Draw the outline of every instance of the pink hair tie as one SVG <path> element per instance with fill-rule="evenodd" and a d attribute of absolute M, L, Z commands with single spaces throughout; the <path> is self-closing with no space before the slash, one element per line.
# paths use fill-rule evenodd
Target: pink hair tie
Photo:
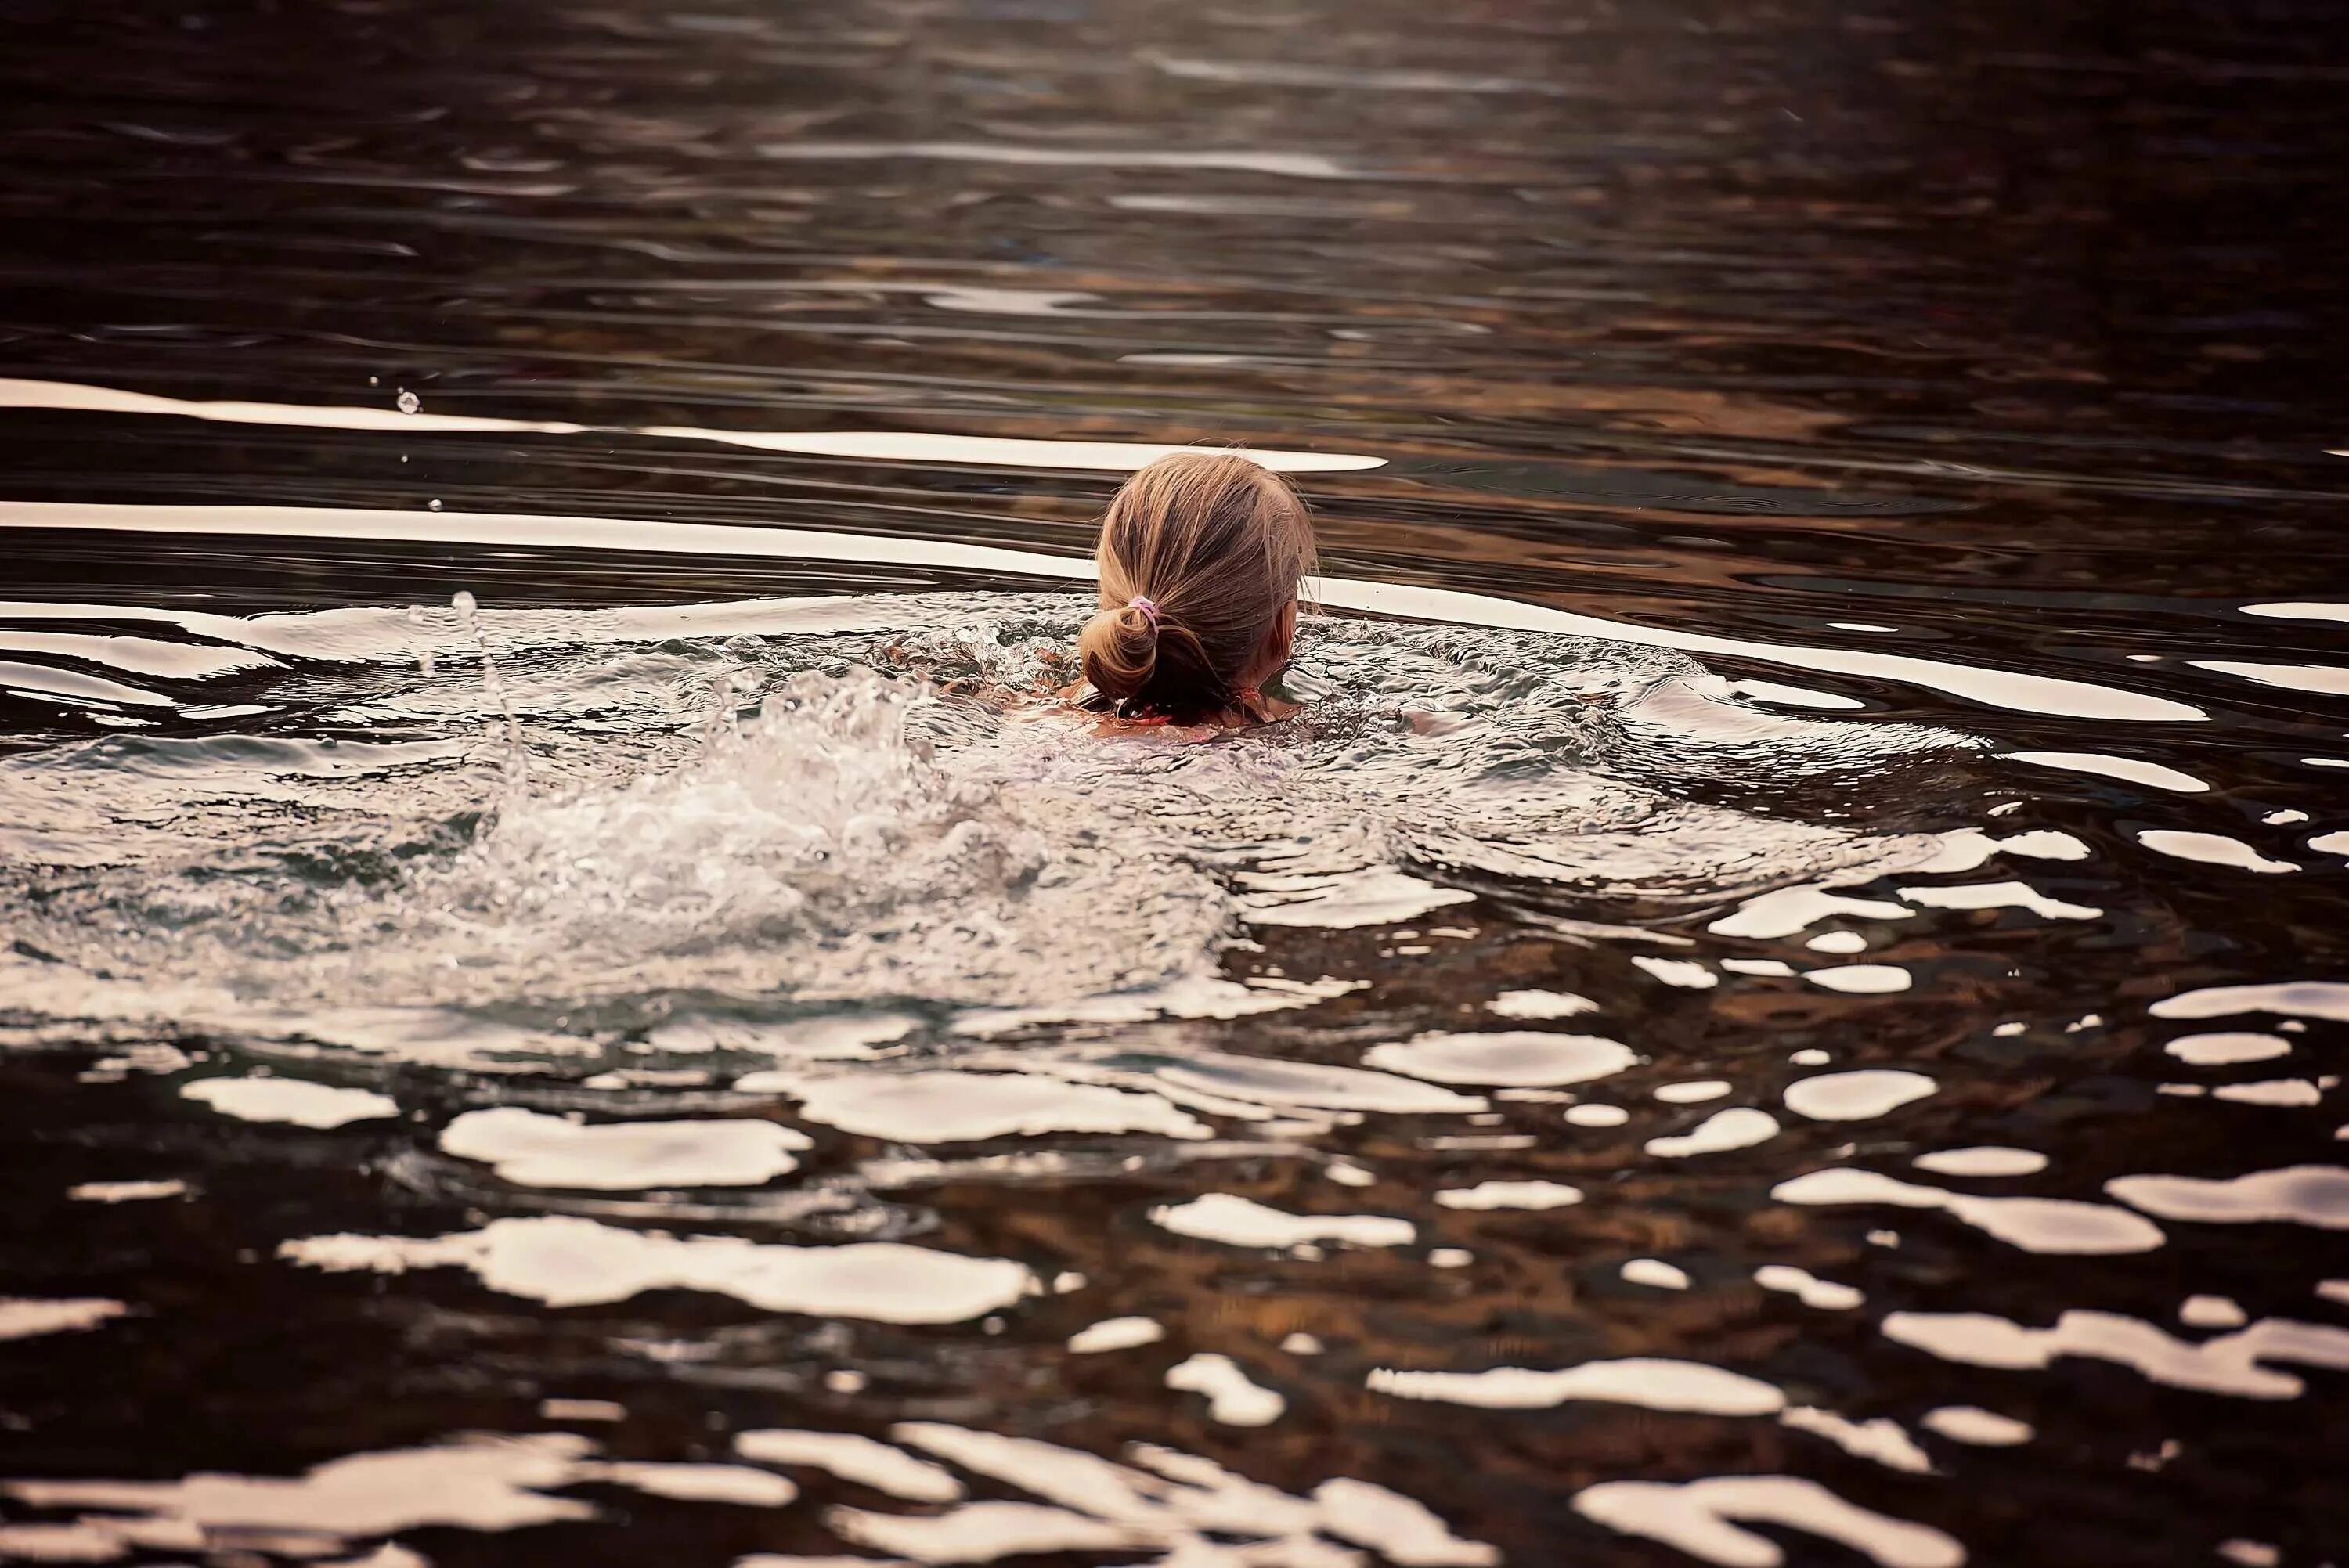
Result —
<path fill-rule="evenodd" d="M 1141 610 L 1154 629 L 1159 625 L 1159 608 L 1154 600 L 1146 596 L 1137 595 L 1129 600 L 1128 607 Z"/>

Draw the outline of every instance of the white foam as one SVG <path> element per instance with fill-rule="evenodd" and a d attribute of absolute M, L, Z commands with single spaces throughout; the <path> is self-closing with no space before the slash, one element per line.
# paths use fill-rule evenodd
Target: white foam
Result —
<path fill-rule="evenodd" d="M 1241 899 L 1243 918 L 1251 923 L 1299 928 L 1347 929 L 1406 922 L 1440 908 L 1474 901 L 1475 894 L 1464 890 L 1442 887 L 1389 868 L 1376 867 L 1358 871 L 1305 877 L 1243 873 L 1238 880 L 1243 887 L 1254 889 Z"/>
<path fill-rule="evenodd" d="M 1661 1137 L 1648 1140 L 1643 1147 L 1646 1153 L 1659 1158 L 1676 1159 L 1743 1149 L 1766 1141 L 1780 1130 L 1780 1123 L 1768 1113 L 1753 1108 L 1733 1108 L 1715 1112 L 1686 1134 Z"/>
<path fill-rule="evenodd" d="M 1675 1483 L 1630 1480 L 1602 1482 L 1577 1493 L 1573 1505 L 1578 1513 L 1619 1532 L 1656 1540 L 1723 1568 L 1776 1568 L 1784 1555 L 1772 1541 L 1730 1522 L 1739 1520 L 1798 1529 L 1843 1544 L 1885 1568 L 1957 1568 L 1967 1560 L 1963 1547 L 1954 1539 L 1931 1527 L 1902 1522 L 1847 1502 L 1811 1480 L 1785 1476 L 1736 1476 Z"/>
<path fill-rule="evenodd" d="M 1148 1217 L 1162 1227 L 1181 1235 L 1248 1248 L 1282 1248 L 1329 1242 L 1378 1248 L 1408 1245 L 1416 1238 L 1415 1227 L 1408 1221 L 1382 1215 L 1296 1215 L 1231 1194 L 1209 1193 L 1184 1203 L 1153 1208 Z"/>
<path fill-rule="evenodd" d="M 1161 1095 L 1066 1082 L 1039 1075 L 939 1069 L 900 1074 L 860 1073 L 805 1080 L 797 1088 L 803 1118 L 862 1136 L 914 1143 L 952 1142 L 1065 1132 L 1092 1133 L 1146 1132 L 1176 1139 L 1199 1140 L 1212 1136 L 1212 1129 L 1183 1112 Z"/>
<path fill-rule="evenodd" d="M 2217 1180 L 2160 1175 L 2125 1176 L 2106 1182 L 2104 1191 L 2131 1206 L 2163 1218 L 2198 1222 L 2240 1223 L 2288 1222 L 2325 1229 L 2349 1229 L 2349 1168 L 2300 1165 Z"/>
<path fill-rule="evenodd" d="M 769 1311 L 910 1324 L 961 1323 L 1017 1303 L 1038 1285 L 1029 1269 L 1009 1260 L 970 1257 L 887 1242 L 819 1247 L 761 1244 L 733 1236 L 678 1237 L 628 1231 L 567 1215 L 500 1219 L 477 1231 L 428 1238 L 326 1235 L 283 1242 L 277 1254 L 299 1264 L 336 1272 L 364 1269 L 394 1274 L 411 1268 L 464 1266 L 490 1289 L 559 1306 L 615 1303 L 657 1289 L 689 1289 L 726 1295 Z"/>
<path fill-rule="evenodd" d="M 842 1014 L 783 1022 L 761 1022 L 696 1016 L 678 1017 L 652 1030 L 646 1043 L 657 1051 L 680 1055 L 728 1050 L 755 1053 L 785 1061 L 868 1059 L 883 1055 L 882 1048 L 917 1028 L 919 1020 L 904 1014 Z M 754 1073 L 734 1086 L 750 1092 L 761 1092 Z"/>
<path fill-rule="evenodd" d="M 812 1147 L 806 1134 L 773 1123 L 749 1119 L 629 1121 L 585 1125 L 512 1106 L 462 1113 L 443 1130 L 439 1143 L 444 1152 L 489 1163 L 502 1179 L 522 1186 L 635 1191 L 652 1188 L 760 1185 L 797 1168 L 792 1152 Z"/>
<path fill-rule="evenodd" d="M 1540 1180 L 1516 1181 L 1488 1180 L 1468 1188 L 1440 1190 L 1434 1195 L 1435 1202 L 1444 1207 L 1470 1211 L 1520 1210 L 1538 1211 L 1578 1204 L 1584 1201 L 1583 1191 L 1570 1185 Z"/>
<path fill-rule="evenodd" d="M 1170 1389 L 1199 1393 L 1208 1398 L 1210 1418 L 1225 1425 L 1258 1428 L 1277 1420 L 1286 1408 L 1286 1400 L 1278 1393 L 1251 1381 L 1235 1361 L 1219 1354 L 1197 1353 L 1167 1370 L 1163 1382 Z"/>
<path fill-rule="evenodd" d="M 1901 1069 L 1860 1069 L 1804 1078 L 1786 1086 L 1782 1099 L 1787 1109 L 1813 1120 L 1847 1121 L 1870 1119 L 1937 1092 L 1938 1085 L 1926 1075 Z"/>
<path fill-rule="evenodd" d="M 183 1085 L 181 1097 L 197 1100 L 225 1115 L 251 1122 L 293 1124 L 315 1130 L 326 1130 L 355 1122 L 393 1117 L 398 1113 L 398 1103 L 387 1096 L 365 1090 L 336 1088 L 296 1078 L 205 1078 Z"/>
<path fill-rule="evenodd" d="M 1067 1340 L 1066 1348 L 1073 1354 L 1096 1354 L 1133 1348 L 1157 1342 L 1164 1337 L 1164 1326 L 1149 1317 L 1130 1315 L 1101 1320 L 1079 1331 Z"/>
<path fill-rule="evenodd" d="M 1779 1183 L 1771 1192 L 1776 1201 L 1803 1205 L 1884 1204 L 1918 1209 L 1938 1209 L 2021 1250 L 2041 1253 L 2095 1255 L 2143 1252 L 2158 1248 L 2166 1238 L 2160 1229 L 2125 1210 L 2070 1200 L 1960 1194 L 1857 1169 L 1830 1168 Z"/>
<path fill-rule="evenodd" d="M 1505 1031 L 1485 1033 L 1427 1033 L 1407 1041 L 1376 1046 L 1363 1058 L 1367 1065 L 1442 1083 L 1528 1087 L 1556 1087 L 1589 1081 L 1622 1071 L 1639 1059 L 1628 1047 L 1606 1037 L 1532 1031 Z"/>
<path fill-rule="evenodd" d="M 1473 1373 L 1376 1368 L 1365 1379 L 1369 1389 L 1400 1398 L 1454 1403 L 1489 1408 L 1535 1408 L 1554 1407 L 1573 1400 L 1627 1404 L 1657 1410 L 1735 1416 L 1775 1415 L 1785 1407 L 1784 1394 L 1770 1383 L 1702 1364 L 1651 1357 L 1588 1362 L 1561 1370 L 1541 1371 L 1506 1367 Z"/>

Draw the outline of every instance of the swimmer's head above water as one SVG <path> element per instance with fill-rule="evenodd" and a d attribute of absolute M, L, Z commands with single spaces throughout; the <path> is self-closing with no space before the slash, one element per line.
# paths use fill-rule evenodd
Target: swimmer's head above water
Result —
<path fill-rule="evenodd" d="M 1283 478 L 1242 455 L 1198 450 L 1172 454 L 1136 471 L 1112 499 L 1104 516 L 1097 552 L 1101 608 L 1083 629 L 1079 649 L 1085 680 L 1126 716 L 1160 716 L 1184 720 L 1228 717 L 1245 721 L 1270 717 L 1256 689 L 1287 663 L 1294 632 L 1300 583 L 1314 568 L 1315 544 L 1310 517 L 1303 501 Z"/>

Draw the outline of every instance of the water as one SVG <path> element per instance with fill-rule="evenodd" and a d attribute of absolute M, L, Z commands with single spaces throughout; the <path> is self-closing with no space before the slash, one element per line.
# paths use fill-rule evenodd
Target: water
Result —
<path fill-rule="evenodd" d="M 0 1559 L 146 1563 L 1387 1564 L 2338 1562 L 2349 1297 L 2342 1099 L 2344 651 L 2336 18 L 2326 8 L 1478 8 L 1441 18 L 1381 4 L 1211 12 L 1134 4 L 491 11 L 416 3 L 41 12 L 0 60 L 7 292 L 0 309 Z M 1242 738 L 1109 734 L 1058 707 L 1097 511 L 1125 469 L 1187 441 L 1241 442 L 1295 476 L 1321 515 L 1325 570 L 1288 682 L 1304 717 Z"/>

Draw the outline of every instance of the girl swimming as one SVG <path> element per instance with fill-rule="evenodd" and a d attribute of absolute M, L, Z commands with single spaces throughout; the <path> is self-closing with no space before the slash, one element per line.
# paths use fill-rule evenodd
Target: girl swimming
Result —
<path fill-rule="evenodd" d="M 1082 673 L 1093 694 L 1083 701 L 1129 720 L 1239 727 L 1284 717 L 1295 706 L 1267 699 L 1258 688 L 1288 662 L 1294 634 L 1301 580 L 1315 569 L 1315 540 L 1305 502 L 1282 477 L 1241 455 L 1200 451 L 1171 454 L 1134 472 L 1108 505 L 1097 550 L 1101 607 L 1082 631 L 1079 649 Z"/>

